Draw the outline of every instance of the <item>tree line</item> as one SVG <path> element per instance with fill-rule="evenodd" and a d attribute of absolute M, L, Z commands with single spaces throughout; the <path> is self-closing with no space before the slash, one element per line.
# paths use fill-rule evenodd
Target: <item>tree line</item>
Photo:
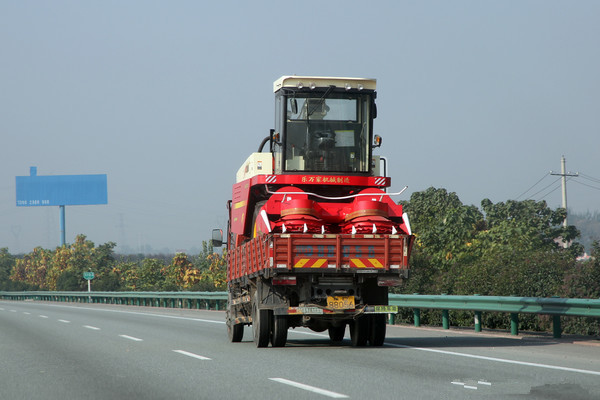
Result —
<path fill-rule="evenodd" d="M 170 258 L 165 256 L 147 257 L 139 257 L 116 255 L 114 251 L 116 243 L 110 242 L 97 246 L 84 235 L 77 235 L 74 243 L 50 250 L 37 247 L 31 252 L 20 257 L 9 254 L 7 247 L 0 249 L 0 290 L 14 291 L 33 290 L 64 291 L 74 291 L 87 290 L 87 281 L 83 279 L 83 272 L 92 271 L 95 275 L 92 284 L 93 291 L 205 291 L 226 290 L 226 264 L 224 255 L 215 253 L 210 243 L 203 242 L 203 251 L 194 257 L 180 252 Z"/>
<path fill-rule="evenodd" d="M 480 208 L 462 203 L 456 193 L 433 187 L 424 191 L 412 193 L 409 201 L 401 202 L 410 219 L 411 226 L 416 238 L 411 258 L 411 276 L 399 292 L 409 294 L 485 295 L 535 297 L 600 298 L 600 246 L 597 240 L 592 244 L 592 259 L 578 262 L 577 257 L 583 254 L 583 247 L 577 240 L 580 234 L 575 226 L 562 227 L 567 210 L 549 208 L 545 201 L 512 201 L 494 203 L 487 199 L 482 200 Z M 591 318 L 565 318 L 564 329 L 566 333 L 598 334 L 598 321 Z M 521 330 L 551 330 L 551 317 L 522 314 L 520 318 Z M 485 313 L 483 323 L 486 327 L 507 329 L 511 324 L 505 314 Z M 451 312 L 452 321 L 458 326 L 472 326 L 472 312 Z M 422 323 L 441 324 L 441 312 L 429 311 L 421 315 Z M 407 322 L 412 320 L 412 310 L 403 310 L 401 317 Z"/>

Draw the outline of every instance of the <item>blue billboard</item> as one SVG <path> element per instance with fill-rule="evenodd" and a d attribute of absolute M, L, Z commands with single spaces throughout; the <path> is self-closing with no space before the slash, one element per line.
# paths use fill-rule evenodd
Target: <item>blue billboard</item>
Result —
<path fill-rule="evenodd" d="M 16 206 L 55 206 L 107 204 L 107 174 L 81 175 L 52 175 L 38 176 L 36 167 L 31 167 L 30 176 L 16 176 Z"/>

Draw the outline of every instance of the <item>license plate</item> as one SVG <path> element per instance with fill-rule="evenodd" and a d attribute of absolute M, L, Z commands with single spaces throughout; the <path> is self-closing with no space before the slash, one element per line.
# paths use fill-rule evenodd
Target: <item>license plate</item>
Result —
<path fill-rule="evenodd" d="M 327 308 L 330 309 L 336 310 L 355 309 L 355 303 L 354 296 L 327 296 Z"/>

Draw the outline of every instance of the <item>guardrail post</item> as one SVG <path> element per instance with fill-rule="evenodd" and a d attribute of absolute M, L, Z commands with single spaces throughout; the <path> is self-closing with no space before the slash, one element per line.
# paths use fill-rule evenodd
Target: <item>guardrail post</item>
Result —
<path fill-rule="evenodd" d="M 482 312 L 480 311 L 474 311 L 474 326 L 475 332 L 482 332 L 481 321 Z"/>
<path fill-rule="evenodd" d="M 474 310 L 474 328 L 475 332 L 481 332 L 481 319 L 482 315 L 481 311 Z M 478 294 L 474 294 L 474 296 L 481 296 Z"/>
<path fill-rule="evenodd" d="M 395 314 L 393 313 L 389 313 L 388 316 L 388 324 L 391 325 L 395 325 Z"/>
<path fill-rule="evenodd" d="M 442 319 L 443 329 L 449 329 L 450 324 L 449 319 L 449 310 L 442 310 Z M 447 293 L 443 293 L 440 295 L 444 296 L 447 296 Z"/>
<path fill-rule="evenodd" d="M 416 327 L 420 327 L 421 323 L 420 322 L 420 309 L 416 308 L 413 309 L 414 321 L 414 326 Z"/>
<path fill-rule="evenodd" d="M 562 332 L 560 315 L 553 315 L 553 337 L 559 339 L 557 338 L 561 338 Z"/>
<path fill-rule="evenodd" d="M 517 336 L 518 334 L 518 326 L 519 322 L 518 317 L 518 313 L 512 313 L 510 314 L 511 326 L 511 335 Z"/>
<path fill-rule="evenodd" d="M 449 319 L 449 311 L 447 310 L 442 310 L 442 317 L 443 329 L 449 329 L 449 324 L 450 326 Z"/>

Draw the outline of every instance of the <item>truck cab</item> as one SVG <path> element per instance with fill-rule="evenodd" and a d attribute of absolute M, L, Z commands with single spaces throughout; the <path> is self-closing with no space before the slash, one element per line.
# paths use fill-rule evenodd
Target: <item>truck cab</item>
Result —
<path fill-rule="evenodd" d="M 375 81 L 368 79 L 346 78 L 328 78 L 283 76 L 274 83 L 276 111 L 275 138 L 272 142 L 272 151 L 274 156 L 275 174 L 319 173 L 368 175 L 373 173 L 374 162 L 372 164 L 373 119 L 376 115 L 375 98 Z"/>

